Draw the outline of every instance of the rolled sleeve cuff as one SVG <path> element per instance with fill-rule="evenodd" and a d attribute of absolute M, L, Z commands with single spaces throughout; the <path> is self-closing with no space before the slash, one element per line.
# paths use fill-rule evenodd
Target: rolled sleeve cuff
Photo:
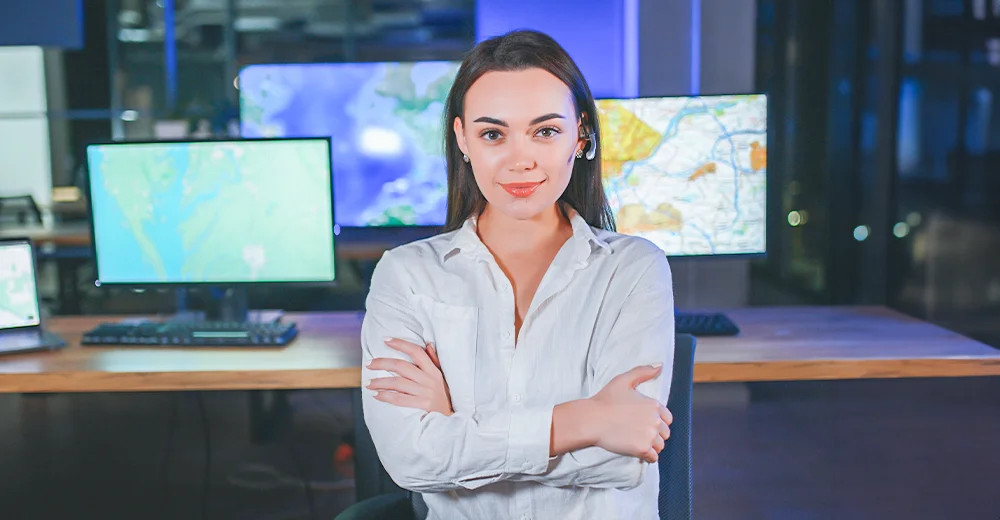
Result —
<path fill-rule="evenodd" d="M 527 408 L 515 411 L 511 415 L 507 459 L 507 472 L 515 474 L 537 475 L 545 473 L 548 469 L 550 462 L 550 447 L 553 407 Z"/>

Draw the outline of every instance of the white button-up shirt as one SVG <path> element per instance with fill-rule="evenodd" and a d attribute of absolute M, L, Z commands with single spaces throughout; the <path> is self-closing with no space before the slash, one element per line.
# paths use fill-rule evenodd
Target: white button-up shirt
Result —
<path fill-rule="evenodd" d="M 386 337 L 394 337 L 422 345 L 430 341 L 436 346 L 455 412 L 451 417 L 376 401 L 370 390 L 362 389 L 365 420 L 385 469 L 399 486 L 422 494 L 431 519 L 600 519 L 657 520 L 659 477 L 657 465 L 592 447 L 549 458 L 553 406 L 594 395 L 617 375 L 640 365 L 664 363 L 661 376 L 638 387 L 639 391 L 665 404 L 669 394 L 674 345 L 674 316 L 671 273 L 664 253 L 647 240 L 592 228 L 577 214 L 571 211 L 573 235 L 558 252 L 535 293 L 517 338 L 514 332 L 515 299 L 510 283 L 477 235 L 475 219 L 470 219 L 461 229 L 392 249 L 381 258 L 373 274 L 362 331 L 364 365 L 376 357 L 408 358 L 383 344 Z M 393 375 L 364 368 L 363 380 Z"/>

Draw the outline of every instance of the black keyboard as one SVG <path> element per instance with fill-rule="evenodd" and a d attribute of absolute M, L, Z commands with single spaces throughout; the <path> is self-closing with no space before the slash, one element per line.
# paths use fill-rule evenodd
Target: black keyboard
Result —
<path fill-rule="evenodd" d="M 162 346 L 229 346 L 280 347 L 288 344 L 299 334 L 295 323 L 271 322 L 256 323 L 246 322 L 195 321 L 191 322 L 149 322 L 127 323 L 103 323 L 83 335 L 82 345 L 139 345 Z"/>
<path fill-rule="evenodd" d="M 675 325 L 676 333 L 681 334 L 690 334 L 694 336 L 734 336 L 739 334 L 739 328 L 728 317 L 721 313 L 675 313 Z"/>

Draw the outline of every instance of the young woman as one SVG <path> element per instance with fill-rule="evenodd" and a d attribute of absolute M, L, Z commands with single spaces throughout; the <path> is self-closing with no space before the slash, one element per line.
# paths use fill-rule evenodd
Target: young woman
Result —
<path fill-rule="evenodd" d="M 555 41 L 539 32 L 519 31 L 479 43 L 462 63 L 447 103 L 448 216 L 445 233 L 391 250 L 379 261 L 372 280 L 362 332 L 365 367 L 364 416 L 383 465 L 399 486 L 422 494 L 432 519 L 657 519 L 658 478 L 657 457 L 669 435 L 670 413 L 664 406 L 669 392 L 674 330 L 671 274 L 664 253 L 646 240 L 617 234 L 601 183 L 600 140 L 595 101 L 578 67 Z"/>

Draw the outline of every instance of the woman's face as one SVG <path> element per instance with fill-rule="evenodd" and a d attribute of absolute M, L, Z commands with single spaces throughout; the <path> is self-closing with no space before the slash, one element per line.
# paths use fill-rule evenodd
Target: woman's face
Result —
<path fill-rule="evenodd" d="M 579 120 L 570 90 L 563 82 L 545 70 L 535 68 L 513 72 L 488 72 L 475 81 L 466 93 L 464 111 L 464 126 L 461 118 L 454 119 L 454 129 L 460 149 L 469 157 L 477 185 L 492 209 L 517 220 L 532 219 L 553 206 L 565 190 L 570 180 L 576 153 L 585 144 L 579 137 Z"/>

